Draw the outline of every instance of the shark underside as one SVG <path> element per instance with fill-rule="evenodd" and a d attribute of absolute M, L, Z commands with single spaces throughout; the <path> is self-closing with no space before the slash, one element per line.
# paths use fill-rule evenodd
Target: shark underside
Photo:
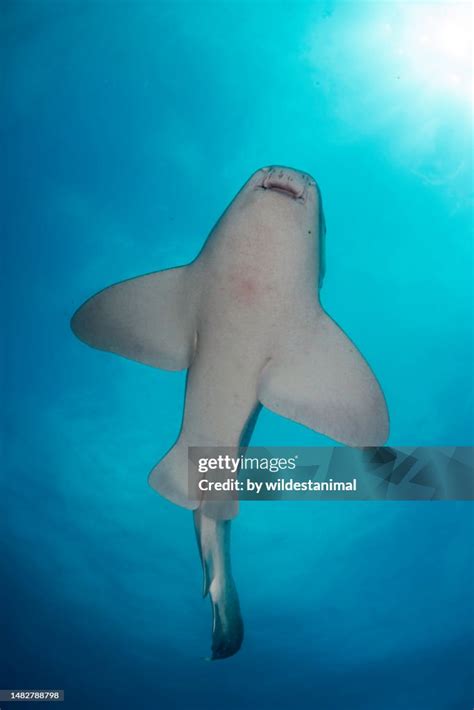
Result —
<path fill-rule="evenodd" d="M 322 283 L 324 220 L 320 192 L 311 176 L 288 168 L 273 168 L 258 170 L 248 181 L 219 220 L 197 258 L 191 264 L 130 279 L 107 288 L 88 300 L 74 315 L 71 328 L 86 344 L 157 368 L 188 371 L 182 428 L 174 445 L 148 476 L 151 486 L 170 501 L 194 511 L 195 526 L 204 574 L 204 592 L 210 594 L 213 611 L 212 658 L 224 658 L 238 651 L 244 633 L 239 604 L 230 566 L 230 519 L 236 515 L 237 505 L 217 505 L 190 493 L 188 474 L 188 450 L 190 446 L 209 447 L 226 446 L 238 452 L 262 405 L 275 412 L 349 446 L 379 446 L 388 437 L 388 415 L 383 393 L 372 371 L 352 341 L 326 313 L 320 304 L 318 286 Z"/>

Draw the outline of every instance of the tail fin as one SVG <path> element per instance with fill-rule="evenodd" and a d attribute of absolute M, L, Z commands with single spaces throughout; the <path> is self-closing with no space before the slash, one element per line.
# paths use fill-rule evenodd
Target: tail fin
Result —
<path fill-rule="evenodd" d="M 211 660 L 217 660 L 229 657 L 237 653 L 243 642 L 244 630 L 237 590 L 232 576 L 230 556 L 230 538 L 231 522 L 209 518 L 199 508 L 194 514 L 195 531 L 203 570 L 203 596 L 210 596 L 213 619 L 212 624 L 212 633 Z"/>

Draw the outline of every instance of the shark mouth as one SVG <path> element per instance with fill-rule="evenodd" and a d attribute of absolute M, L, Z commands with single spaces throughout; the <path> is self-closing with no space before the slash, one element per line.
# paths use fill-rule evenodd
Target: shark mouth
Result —
<path fill-rule="evenodd" d="M 304 201 L 306 186 L 302 180 L 297 179 L 295 175 L 282 170 L 272 170 L 264 176 L 262 182 L 256 187 L 263 189 L 278 192 L 297 200 Z"/>

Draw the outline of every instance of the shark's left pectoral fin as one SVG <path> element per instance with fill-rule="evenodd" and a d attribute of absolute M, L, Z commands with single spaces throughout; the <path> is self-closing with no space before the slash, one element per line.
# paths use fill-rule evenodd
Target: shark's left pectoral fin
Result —
<path fill-rule="evenodd" d="M 189 367 L 193 357 L 196 337 L 195 316 L 197 295 L 196 291 L 197 285 L 190 266 L 186 266 L 153 273 L 118 283 L 103 290 L 84 303 L 76 312 L 71 321 L 72 331 L 82 340 L 93 347 L 115 353 L 151 366 L 169 370 L 181 370 Z"/>
<path fill-rule="evenodd" d="M 352 342 L 326 314 L 322 313 L 314 316 L 310 323 L 303 324 L 286 333 L 281 345 L 263 369 L 259 381 L 258 396 L 261 403 L 271 410 L 340 442 L 352 446 L 378 446 L 384 444 L 388 436 L 388 415 L 385 400 L 379 384 L 367 363 Z"/>

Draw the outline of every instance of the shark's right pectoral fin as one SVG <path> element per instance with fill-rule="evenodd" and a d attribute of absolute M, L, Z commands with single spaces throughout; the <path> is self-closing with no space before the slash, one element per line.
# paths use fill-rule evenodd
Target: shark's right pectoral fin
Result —
<path fill-rule="evenodd" d="M 367 363 L 352 342 L 326 314 L 321 313 L 310 324 L 287 332 L 284 341 L 263 369 L 259 381 L 258 396 L 261 403 L 273 411 L 347 445 L 361 447 L 383 445 L 388 437 L 388 415 L 384 396 L 376 379 Z"/>
<path fill-rule="evenodd" d="M 189 267 L 180 267 L 150 274 L 118 283 L 103 290 L 84 303 L 75 313 L 71 322 L 72 329 L 77 336 L 92 347 L 115 353 L 151 366 L 169 370 L 181 370 L 189 367 L 193 357 L 195 342 L 195 313 L 196 295 L 193 291 L 194 283 Z"/>

